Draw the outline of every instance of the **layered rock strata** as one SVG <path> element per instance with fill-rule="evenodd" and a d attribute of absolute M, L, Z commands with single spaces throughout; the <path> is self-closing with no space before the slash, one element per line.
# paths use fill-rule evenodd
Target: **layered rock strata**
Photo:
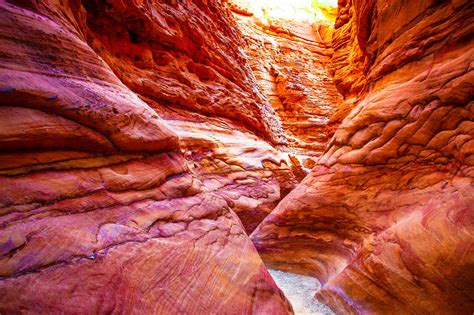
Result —
<path fill-rule="evenodd" d="M 246 129 L 250 128 L 269 141 L 278 141 L 278 127 L 267 112 L 264 99 L 253 89 L 252 78 L 237 45 L 239 38 L 233 33 L 229 16 L 218 1 L 159 1 L 127 2 L 126 1 L 4 1 L 0 3 L 0 274 L 0 313 L 7 313 L 204 313 L 291 313 L 291 307 L 271 278 L 232 208 L 241 210 L 256 203 L 265 213 L 280 197 L 281 172 L 291 175 L 289 168 L 272 147 Z M 233 141 L 234 149 L 223 140 L 234 134 L 267 146 L 254 152 Z M 208 166 L 208 177 L 190 168 L 191 160 L 207 166 L 203 158 L 191 156 L 198 151 L 209 158 L 209 163 L 221 167 Z M 253 194 L 251 187 L 260 181 L 266 183 L 261 192 L 243 200 L 231 196 L 240 190 Z M 210 123 L 199 122 L 189 111 L 218 117 Z"/>
<path fill-rule="evenodd" d="M 242 51 L 243 40 L 230 14 L 219 0 L 205 5 L 198 2 L 174 3 L 152 1 L 138 7 L 128 3 L 115 3 L 110 7 L 98 0 L 85 2 L 89 45 L 104 59 L 118 77 L 161 115 L 180 137 L 182 151 L 198 176 L 204 176 L 204 185 L 211 184 L 208 188 L 213 191 L 217 188 L 228 191 L 226 198 L 249 232 L 272 210 L 278 201 L 296 185 L 297 181 L 291 170 L 292 162 L 287 155 L 279 153 L 263 140 L 276 144 L 284 144 L 286 139 L 273 109 L 256 87 L 255 79 Z M 96 10 L 106 6 L 108 10 Z"/>
<path fill-rule="evenodd" d="M 269 17 L 263 20 L 251 10 L 252 5 L 244 0 L 233 0 L 228 3 L 235 16 L 246 43 L 244 47 L 259 88 L 269 101 L 281 121 L 291 149 L 299 155 L 317 157 L 324 149 L 330 137 L 327 126 L 331 117 L 342 101 L 342 97 L 337 90 L 330 75 L 332 51 L 331 41 L 332 23 L 321 21 L 314 22 L 277 19 Z M 306 166 L 311 168 L 312 161 L 308 161 Z"/>
<path fill-rule="evenodd" d="M 474 185 L 473 58 L 474 54 L 473 29 L 473 4 L 469 1 L 354 1 L 339 1 L 339 14 L 333 39 L 335 51 L 333 61 L 336 82 L 348 101 L 345 113 L 340 115 L 341 124 L 314 169 L 295 190 L 290 193 L 253 233 L 252 238 L 262 256 L 269 264 L 284 269 L 317 276 L 324 285 L 316 296 L 339 313 L 430 313 L 471 314 L 474 309 L 474 254 L 474 219 L 473 215 Z"/>

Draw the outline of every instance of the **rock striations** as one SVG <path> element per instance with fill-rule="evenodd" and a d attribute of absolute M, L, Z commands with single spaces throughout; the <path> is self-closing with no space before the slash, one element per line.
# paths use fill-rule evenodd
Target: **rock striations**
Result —
<path fill-rule="evenodd" d="M 321 21 L 311 23 L 307 21 L 287 20 L 269 17 L 262 19 L 251 10 L 246 0 L 231 0 L 230 5 L 245 39 L 244 47 L 259 88 L 269 101 L 282 123 L 283 130 L 288 140 L 289 147 L 300 156 L 309 156 L 315 158 L 323 151 L 331 135 L 327 128 L 331 117 L 342 101 L 342 97 L 338 92 L 329 74 L 332 54 L 331 41 L 332 23 Z M 311 168 L 312 162 L 308 161 L 306 165 Z"/>
<path fill-rule="evenodd" d="M 292 312 L 291 307 L 268 273 L 235 212 L 252 219 L 245 226 L 250 231 L 295 184 L 286 156 L 279 153 L 264 139 L 274 143 L 281 141 L 281 132 L 271 108 L 255 87 L 251 72 L 239 47 L 241 39 L 234 29 L 230 15 L 219 1 L 108 1 L 96 0 L 32 1 L 0 1 L 0 313 L 51 313 L 230 314 L 284 314 Z"/>
<path fill-rule="evenodd" d="M 246 314 L 292 314 L 292 307 L 272 279 L 261 258 L 273 267 L 319 278 L 322 286 L 315 296 L 339 314 L 472 314 L 474 310 L 474 110 L 473 106 L 474 4 L 470 1 L 340 0 L 334 25 L 323 22 L 315 24 L 256 17 L 249 9 L 249 0 L 0 0 L 0 313 Z M 313 168 L 308 177 L 304 168 Z"/>
<path fill-rule="evenodd" d="M 336 85 L 348 102 L 332 118 L 342 122 L 309 176 L 279 204 L 272 214 L 253 233 L 252 238 L 263 258 L 275 267 L 317 276 L 324 286 L 316 295 L 339 313 L 406 314 L 471 314 L 474 310 L 474 181 L 474 115 L 473 110 L 474 78 L 473 1 L 373 1 L 339 0 L 339 14 L 335 25 L 333 67 Z"/>

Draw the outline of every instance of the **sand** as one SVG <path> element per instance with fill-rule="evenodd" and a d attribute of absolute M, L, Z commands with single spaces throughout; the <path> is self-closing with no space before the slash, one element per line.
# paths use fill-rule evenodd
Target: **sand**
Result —
<path fill-rule="evenodd" d="M 294 274 L 277 270 L 270 270 L 269 271 L 276 283 L 284 293 L 287 298 L 291 303 L 296 315 L 331 314 L 335 314 L 331 309 L 314 298 L 316 291 L 320 288 L 320 284 L 316 278 Z"/>

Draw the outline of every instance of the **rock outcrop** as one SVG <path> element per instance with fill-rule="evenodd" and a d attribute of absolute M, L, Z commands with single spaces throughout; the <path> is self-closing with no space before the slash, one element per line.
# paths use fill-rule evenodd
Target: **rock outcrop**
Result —
<path fill-rule="evenodd" d="M 473 69 L 474 43 L 472 39 L 474 10 L 472 1 L 339 1 L 339 13 L 333 40 L 335 52 L 333 58 L 335 81 L 347 102 L 333 120 L 342 122 L 314 169 L 295 190 L 289 194 L 253 233 L 252 238 L 262 256 L 269 264 L 284 269 L 317 276 L 324 285 L 316 296 L 330 305 L 333 310 L 343 313 L 407 314 L 436 313 L 469 314 L 474 311 L 474 210 L 474 159 Z"/>
<path fill-rule="evenodd" d="M 26 1 L 0 1 L 0 313 L 165 313 L 280 314 L 291 313 L 291 307 L 272 280 L 233 209 L 244 217 L 254 213 L 247 226 L 249 230 L 270 211 L 280 198 L 280 190 L 289 191 L 295 183 L 286 159 L 261 138 L 277 144 L 281 133 L 270 106 L 254 87 L 253 78 L 239 47 L 240 37 L 234 32 L 230 15 L 218 1 Z"/>

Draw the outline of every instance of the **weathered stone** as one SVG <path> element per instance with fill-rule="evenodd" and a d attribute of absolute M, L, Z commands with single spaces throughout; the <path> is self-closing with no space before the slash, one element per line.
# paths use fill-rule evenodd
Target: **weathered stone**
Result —
<path fill-rule="evenodd" d="M 283 314 L 292 312 L 291 307 L 273 281 L 233 210 L 254 211 L 262 218 L 280 198 L 279 171 L 292 176 L 289 167 L 268 143 L 249 132 L 248 127 L 269 141 L 277 141 L 278 132 L 261 96 L 255 91 L 250 70 L 238 48 L 240 39 L 232 28 L 230 15 L 219 1 L 146 1 L 138 2 L 72 1 L 12 1 L 0 3 L 0 238 L 0 313 L 130 313 L 151 314 L 254 313 Z M 207 145 L 211 164 L 223 163 L 218 170 L 208 167 L 208 176 L 190 169 L 189 152 L 203 151 Z M 218 137 L 242 138 L 241 143 L 251 139 L 267 147 L 251 153 L 245 145 L 233 147 Z M 212 188 L 207 183 L 213 175 L 233 188 Z M 199 113 L 215 117 L 204 123 L 194 122 Z M 251 189 L 260 182 L 265 183 L 260 194 Z M 255 183 L 244 182 L 255 178 Z"/>
<path fill-rule="evenodd" d="M 340 313 L 433 313 L 468 314 L 474 310 L 474 274 L 473 165 L 474 133 L 473 96 L 474 92 L 472 67 L 474 51 L 472 38 L 473 4 L 469 1 L 444 2 L 430 1 L 341 1 L 333 40 L 335 52 L 333 59 L 336 85 L 346 98 L 345 113 L 339 116 L 341 124 L 310 175 L 277 206 L 251 236 L 264 259 L 273 266 L 316 276 L 324 283 L 317 296 Z"/>

